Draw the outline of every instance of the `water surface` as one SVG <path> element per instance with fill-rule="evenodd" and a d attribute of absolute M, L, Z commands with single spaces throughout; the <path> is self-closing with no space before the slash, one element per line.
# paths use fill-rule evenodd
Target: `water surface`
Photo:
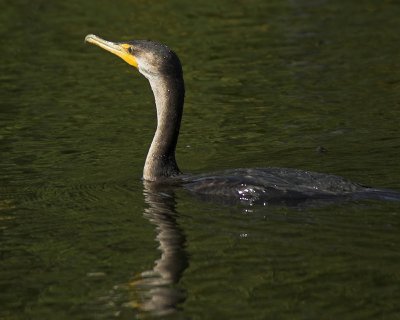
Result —
<path fill-rule="evenodd" d="M 400 190 L 400 75 L 399 54 L 400 7 L 396 1 L 221 1 L 206 1 L 190 4 L 177 0 L 159 4 L 152 1 L 30 1 L 18 0 L 0 5 L 0 30 L 2 42 L 0 125 L 0 319 L 131 319 L 145 315 L 156 318 L 195 319 L 399 319 L 400 281 L 400 207 L 398 203 L 371 201 L 333 204 L 313 207 L 240 207 L 204 202 L 181 190 L 154 190 L 140 180 L 143 163 L 155 126 L 155 112 L 148 82 L 116 57 L 82 43 L 86 34 L 93 33 L 112 40 L 151 39 L 166 43 L 178 53 L 183 63 L 187 93 L 177 157 L 182 171 L 198 173 L 238 167 L 291 167 L 336 174 L 367 185 Z"/>

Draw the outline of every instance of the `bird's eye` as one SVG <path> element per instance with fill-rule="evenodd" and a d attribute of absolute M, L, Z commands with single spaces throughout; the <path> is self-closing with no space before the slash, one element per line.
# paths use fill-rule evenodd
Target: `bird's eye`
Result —
<path fill-rule="evenodd" d="M 134 51 L 132 47 L 130 47 L 132 46 L 128 47 L 128 49 L 127 49 L 130 54 L 133 54 L 133 50 Z"/>

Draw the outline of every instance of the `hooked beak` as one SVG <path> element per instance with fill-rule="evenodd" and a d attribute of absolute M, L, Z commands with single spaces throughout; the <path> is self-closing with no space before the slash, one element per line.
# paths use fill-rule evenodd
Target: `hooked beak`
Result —
<path fill-rule="evenodd" d="M 131 45 L 127 43 L 123 43 L 113 42 L 107 41 L 95 35 L 91 34 L 90 34 L 85 37 L 85 42 L 87 42 L 98 46 L 116 55 L 121 58 L 126 62 L 138 69 L 138 65 L 137 60 L 135 56 L 129 52 L 129 50 L 132 46 Z"/>

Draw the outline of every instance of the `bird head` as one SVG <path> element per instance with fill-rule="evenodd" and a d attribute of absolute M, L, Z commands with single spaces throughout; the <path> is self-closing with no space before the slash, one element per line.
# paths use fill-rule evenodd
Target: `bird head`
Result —
<path fill-rule="evenodd" d="M 85 41 L 98 46 L 116 55 L 121 58 L 130 65 L 134 67 L 147 78 L 150 80 L 161 76 L 174 77 L 182 77 L 182 69 L 180 61 L 177 55 L 165 45 L 153 41 L 145 40 L 135 40 L 123 42 L 113 42 L 105 40 L 95 35 L 90 34 L 85 37 Z"/>

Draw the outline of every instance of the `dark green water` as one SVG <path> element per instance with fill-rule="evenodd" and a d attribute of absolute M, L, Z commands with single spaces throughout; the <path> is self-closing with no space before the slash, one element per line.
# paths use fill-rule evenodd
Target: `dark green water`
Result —
<path fill-rule="evenodd" d="M 400 190 L 400 40 L 400 6 L 398 0 L 283 1 L 204 1 L 189 4 L 185 1 L 44 1 L 0 1 L 0 24 L 1 47 L 0 162 L 0 319 L 134 319 L 138 317 L 182 319 L 400 319 L 400 203 L 371 201 L 312 207 L 233 207 L 199 201 L 183 191 L 160 194 L 140 181 L 143 163 L 155 127 L 155 115 L 150 88 L 145 79 L 118 58 L 82 42 L 86 34 L 93 33 L 112 40 L 149 38 L 166 43 L 180 55 L 184 68 L 187 90 L 185 111 L 177 156 L 182 170 L 196 173 L 228 168 L 270 166 L 292 167 L 336 174 L 364 184 Z M 323 147 L 327 152 L 316 152 Z"/>

